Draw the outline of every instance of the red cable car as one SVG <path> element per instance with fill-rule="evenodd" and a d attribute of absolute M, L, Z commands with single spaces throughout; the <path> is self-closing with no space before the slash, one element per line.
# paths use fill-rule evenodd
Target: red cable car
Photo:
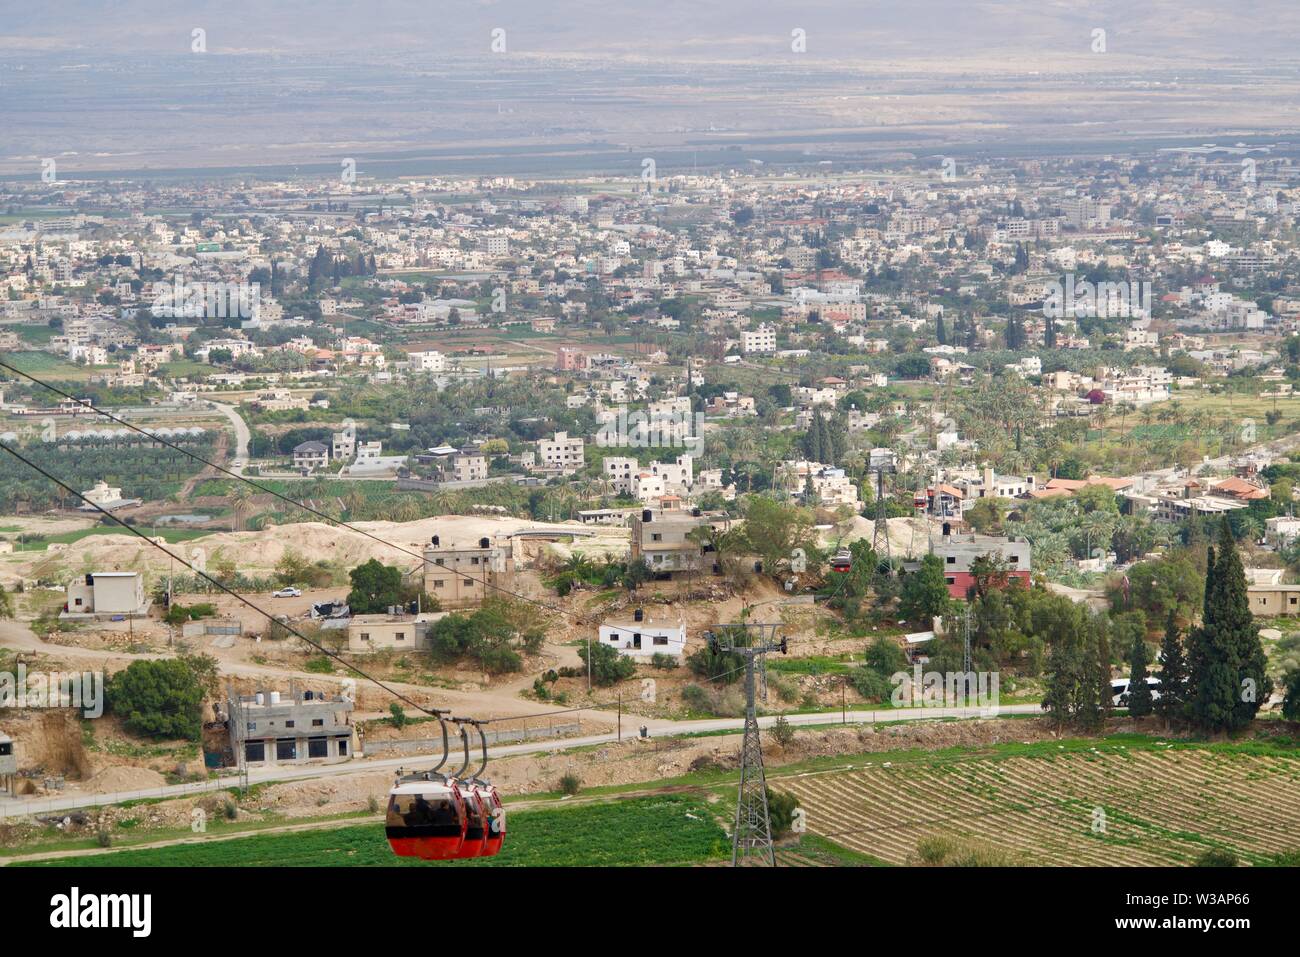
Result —
<path fill-rule="evenodd" d="M 478 772 L 470 779 L 463 783 L 467 791 L 472 787 L 482 803 L 485 819 L 485 840 L 483 856 L 494 856 L 499 853 L 503 845 L 506 832 L 506 819 L 505 810 L 496 788 L 479 777 L 488 765 L 486 738 L 481 722 L 471 721 L 475 726 L 480 736 L 482 751 L 482 763 Z"/>
<path fill-rule="evenodd" d="M 456 781 L 438 772 L 449 756 L 446 724 L 439 715 L 443 733 L 444 755 L 438 765 L 428 772 L 400 777 L 390 792 L 386 818 L 385 834 L 395 855 L 426 860 L 447 860 L 459 857 L 464 847 L 468 824 L 467 801 Z"/>
<path fill-rule="evenodd" d="M 484 801 L 482 790 L 474 780 L 461 780 L 461 790 L 465 798 L 467 817 L 467 825 L 463 843 L 458 853 L 454 854 L 454 859 L 467 859 L 487 855 L 491 811 Z M 454 777 L 460 779 L 469 766 L 469 753 L 468 734 L 463 724 L 470 722 L 452 718 L 459 724 L 465 755 L 465 761 Z M 486 767 L 486 741 L 483 735 L 484 763 L 479 772 Z"/>
<path fill-rule="evenodd" d="M 852 566 L 852 558 L 851 553 L 847 550 L 840 550 L 831 558 L 830 562 L 832 571 L 838 573 L 846 573 L 850 571 Z"/>
<path fill-rule="evenodd" d="M 488 814 L 488 834 L 486 844 L 485 856 L 495 856 L 499 853 L 503 846 L 506 833 L 506 817 L 505 810 L 496 788 L 492 785 L 479 782 L 478 789 L 480 796 L 483 800 Z"/>
<path fill-rule="evenodd" d="M 485 855 L 487 840 L 486 813 L 481 796 L 476 788 L 468 782 L 463 792 L 465 796 L 467 816 L 467 826 L 463 843 L 459 851 L 453 855 L 453 859 L 468 859 Z"/>

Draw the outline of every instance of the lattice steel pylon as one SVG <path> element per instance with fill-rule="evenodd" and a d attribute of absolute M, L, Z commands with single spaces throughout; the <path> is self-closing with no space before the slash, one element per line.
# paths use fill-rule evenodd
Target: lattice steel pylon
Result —
<path fill-rule="evenodd" d="M 776 864 L 772 839 L 760 734 L 756 716 L 756 700 L 758 677 L 762 679 L 761 697 L 766 701 L 766 655 L 774 651 L 787 652 L 786 639 L 775 640 L 779 624 L 738 623 L 718 626 L 721 634 L 709 633 L 709 642 L 714 649 L 742 655 L 745 659 L 746 715 L 741 755 L 741 770 L 733 835 L 733 866 L 759 865 L 772 866 Z M 743 630 L 747 637 L 755 632 L 758 639 L 738 648 L 734 641 L 736 632 Z"/>
<path fill-rule="evenodd" d="M 872 550 L 879 566 L 884 566 L 886 575 L 893 576 L 893 567 L 888 528 L 888 513 L 884 493 L 884 474 L 897 472 L 892 452 L 885 450 L 871 450 L 867 472 L 876 474 L 876 491 L 875 516 L 873 521 Z"/>

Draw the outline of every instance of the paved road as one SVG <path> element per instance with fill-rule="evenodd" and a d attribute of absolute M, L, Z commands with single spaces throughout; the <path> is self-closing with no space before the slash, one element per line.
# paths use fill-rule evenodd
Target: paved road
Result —
<path fill-rule="evenodd" d="M 0 818 L 29 814 L 43 814 L 142 799 L 183 797 L 236 786 L 237 779 L 230 775 L 221 780 L 95 795 L 72 795 L 48 799 L 0 799 Z M 398 758 L 366 759 L 335 765 L 307 765 L 250 769 L 249 783 L 323 778 L 415 767 L 422 763 L 418 756 L 406 755 Z M 786 715 L 786 721 L 795 726 L 836 724 L 842 721 L 848 724 L 981 717 L 980 708 L 935 708 L 852 710 L 843 715 L 828 713 Z M 743 719 L 713 719 L 690 721 L 647 720 L 630 716 L 624 719 L 623 737 L 635 738 L 639 724 L 645 724 L 653 736 L 743 730 Z M 620 739 L 616 732 L 555 740 L 551 739 L 489 748 L 489 758 L 495 758 L 611 743 Z M 998 715 L 1041 713 L 1039 704 L 1004 705 L 998 711 Z M 759 719 L 760 727 L 770 727 L 778 716 L 766 716 Z"/>
<path fill-rule="evenodd" d="M 244 466 L 249 460 L 251 436 L 251 432 L 246 422 L 234 406 L 211 401 L 210 404 L 224 415 L 231 423 L 234 429 L 236 437 L 236 445 L 230 470 L 240 475 Z"/>

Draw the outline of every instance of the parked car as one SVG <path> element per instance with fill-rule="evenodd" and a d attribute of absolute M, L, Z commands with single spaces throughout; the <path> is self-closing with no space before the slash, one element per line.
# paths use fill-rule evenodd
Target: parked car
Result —
<path fill-rule="evenodd" d="M 300 597 L 302 593 L 300 589 L 292 586 L 289 586 L 276 591 L 273 593 L 273 597 L 281 598 L 288 597 Z"/>

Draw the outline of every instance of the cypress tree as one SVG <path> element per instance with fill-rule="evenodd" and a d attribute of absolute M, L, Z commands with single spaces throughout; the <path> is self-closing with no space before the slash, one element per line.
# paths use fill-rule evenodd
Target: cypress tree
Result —
<path fill-rule="evenodd" d="M 817 419 L 820 446 L 824 457 L 821 461 L 825 464 L 833 466 L 836 464 L 836 459 L 831 428 L 829 422 L 826 417 L 818 414 Z"/>
<path fill-rule="evenodd" d="M 814 420 L 805 436 L 804 447 L 806 458 L 812 462 L 822 462 L 821 437 L 818 427 L 819 419 L 819 413 L 814 409 Z"/>
<path fill-rule="evenodd" d="M 1265 658 L 1249 605 L 1245 575 L 1226 517 L 1220 528 L 1217 558 L 1208 570 L 1203 622 L 1190 636 L 1187 659 L 1189 680 L 1187 714 L 1192 723 L 1206 732 L 1236 731 L 1248 725 L 1271 692 L 1273 684 L 1265 672 Z"/>
<path fill-rule="evenodd" d="M 1131 717 L 1140 718 L 1151 713 L 1153 706 L 1151 689 L 1147 682 L 1148 672 L 1147 667 L 1150 660 L 1145 637 L 1139 629 L 1134 637 L 1134 641 L 1130 656 L 1130 674 L 1128 692 L 1128 710 Z"/>
<path fill-rule="evenodd" d="M 1159 690 L 1160 697 L 1153 702 L 1154 710 L 1168 722 L 1171 718 L 1181 716 L 1185 708 L 1187 667 L 1180 634 L 1177 625 L 1175 609 L 1170 609 L 1166 627 L 1159 653 L 1159 661 L 1161 666 Z"/>

